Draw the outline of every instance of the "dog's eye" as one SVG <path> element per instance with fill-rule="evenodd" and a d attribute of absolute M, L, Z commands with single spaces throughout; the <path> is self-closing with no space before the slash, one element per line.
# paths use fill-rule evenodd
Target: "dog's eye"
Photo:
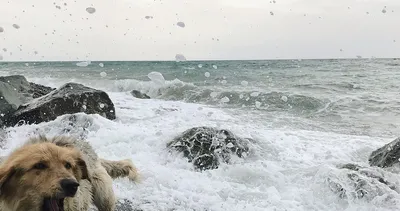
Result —
<path fill-rule="evenodd" d="M 40 163 L 36 163 L 34 166 L 35 169 L 42 170 L 47 168 L 47 165 L 41 162 Z"/>
<path fill-rule="evenodd" d="M 72 167 L 72 165 L 68 162 L 66 162 L 65 167 L 67 169 L 73 168 Z"/>

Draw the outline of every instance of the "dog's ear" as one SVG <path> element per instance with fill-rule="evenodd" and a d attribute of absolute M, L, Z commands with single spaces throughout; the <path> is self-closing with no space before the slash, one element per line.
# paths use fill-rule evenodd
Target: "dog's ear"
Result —
<path fill-rule="evenodd" d="M 79 167 L 81 171 L 82 175 L 81 179 L 86 179 L 90 181 L 90 179 L 89 170 L 88 170 L 86 162 L 80 157 L 77 160 L 77 164 Z"/>
<path fill-rule="evenodd" d="M 4 165 L 0 167 L 0 195 L 2 194 L 4 186 L 15 173 L 16 171 L 16 169 L 10 165 Z"/>

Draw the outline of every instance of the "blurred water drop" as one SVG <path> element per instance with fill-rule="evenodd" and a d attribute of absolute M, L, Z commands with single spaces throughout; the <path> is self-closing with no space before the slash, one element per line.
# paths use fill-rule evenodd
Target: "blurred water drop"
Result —
<path fill-rule="evenodd" d="M 4 32 L 4 28 L 2 27 L 0 27 L 0 33 Z"/>
<path fill-rule="evenodd" d="M 255 104 L 256 108 L 260 108 L 262 103 L 258 101 L 256 101 Z"/>
<path fill-rule="evenodd" d="M 105 72 L 101 72 L 100 75 L 102 77 L 106 77 L 107 75 L 107 73 Z"/>
<path fill-rule="evenodd" d="M 0 53 L 0 61 L 3 60 L 3 57 Z"/>
<path fill-rule="evenodd" d="M 202 64 L 198 64 L 198 67 L 201 68 L 204 66 Z"/>
<path fill-rule="evenodd" d="M 87 109 L 86 105 L 82 105 L 82 107 L 85 111 Z"/>
<path fill-rule="evenodd" d="M 182 61 L 186 61 L 186 57 L 182 54 L 176 54 L 175 59 L 177 62 Z"/>
<path fill-rule="evenodd" d="M 86 10 L 89 14 L 92 14 L 96 12 L 96 9 L 92 7 L 87 7 Z"/>
<path fill-rule="evenodd" d="M 218 69 L 217 65 L 213 65 L 211 66 L 215 69 Z"/>
<path fill-rule="evenodd" d="M 218 95 L 218 93 L 216 92 L 211 92 L 210 95 L 211 97 L 216 98 Z"/>
<path fill-rule="evenodd" d="M 206 78 L 210 77 L 210 73 L 209 72 L 205 72 L 205 77 L 208 77 Z"/>
<path fill-rule="evenodd" d="M 273 16 L 274 16 L 274 14 L 271 10 L 270 15 Z"/>
<path fill-rule="evenodd" d="M 100 68 L 101 67 L 104 67 L 104 64 L 103 63 L 99 63 Z"/>
<path fill-rule="evenodd" d="M 258 92 L 254 92 L 250 94 L 250 96 L 255 97 L 259 96 L 260 93 Z"/>
<path fill-rule="evenodd" d="M 15 29 L 19 29 L 21 27 L 17 24 L 14 24 L 12 25 Z"/>
<path fill-rule="evenodd" d="M 220 101 L 223 103 L 227 103 L 231 100 L 227 97 L 223 97 Z"/>
<path fill-rule="evenodd" d="M 281 99 L 285 102 L 289 101 L 288 100 L 287 96 L 282 96 Z"/>
<path fill-rule="evenodd" d="M 246 81 L 242 81 L 241 84 L 243 86 L 247 86 L 248 84 L 248 82 Z"/>
<path fill-rule="evenodd" d="M 104 108 L 105 105 L 102 103 L 99 104 L 100 108 Z"/>
<path fill-rule="evenodd" d="M 177 22 L 177 26 L 184 28 L 185 27 L 185 23 L 183 22 Z"/>
<path fill-rule="evenodd" d="M 226 83 L 227 85 L 227 80 L 222 80 L 221 83 L 225 85 Z"/>

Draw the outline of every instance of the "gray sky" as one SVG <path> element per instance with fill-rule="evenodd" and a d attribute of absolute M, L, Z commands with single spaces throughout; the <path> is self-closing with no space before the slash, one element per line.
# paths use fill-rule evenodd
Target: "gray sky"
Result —
<path fill-rule="evenodd" d="M 400 0 L 274 0 L 226 0 L 92 0 L 78 1 L 66 0 L 62 1 L 48 0 L 33 1 L 19 0 L 0 0 L 0 28 L 0 56 L 4 61 L 27 60 L 174 60 L 176 54 L 183 54 L 189 60 L 220 59 L 260 59 L 333 58 L 354 58 L 358 55 L 365 57 L 400 57 Z M 96 12 L 91 14 L 86 11 L 86 7 L 94 7 Z M 185 27 L 179 27 L 176 22 L 185 22 Z M 14 28 L 12 24 L 17 24 L 19 29 Z M 154 17 L 146 19 L 146 15 Z"/>

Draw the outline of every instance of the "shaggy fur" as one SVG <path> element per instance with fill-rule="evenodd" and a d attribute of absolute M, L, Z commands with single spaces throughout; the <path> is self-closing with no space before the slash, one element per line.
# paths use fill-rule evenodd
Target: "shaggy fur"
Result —
<path fill-rule="evenodd" d="M 136 169 L 130 160 L 112 161 L 99 158 L 88 142 L 63 136 L 60 136 L 48 139 L 42 135 L 37 138 L 29 139 L 24 145 L 13 152 L 6 158 L 4 158 L 0 167 L 0 211 L 18 211 L 22 210 L 33 211 L 47 211 L 58 210 L 62 211 L 62 207 L 67 211 L 87 211 L 92 203 L 97 207 L 99 211 L 114 211 L 116 201 L 112 186 L 112 178 L 127 177 L 132 181 L 138 181 L 138 174 Z M 64 197 L 60 182 L 62 179 L 68 179 L 79 183 L 78 192 L 72 197 Z M 45 200 L 50 198 L 63 201 L 63 205 L 60 205 L 61 209 L 45 208 Z"/>

